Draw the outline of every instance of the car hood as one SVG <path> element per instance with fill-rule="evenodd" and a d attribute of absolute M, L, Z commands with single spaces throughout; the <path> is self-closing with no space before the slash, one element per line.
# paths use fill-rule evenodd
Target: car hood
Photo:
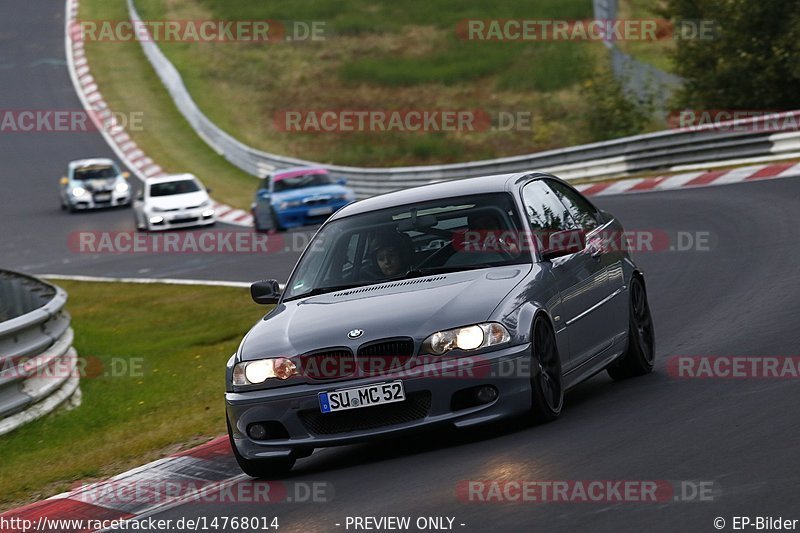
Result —
<path fill-rule="evenodd" d="M 322 185 L 284 191 L 274 193 L 272 196 L 273 201 L 288 201 L 297 200 L 318 195 L 340 195 L 349 193 L 349 189 L 341 185 L 334 184 Z"/>
<path fill-rule="evenodd" d="M 355 352 L 358 346 L 366 342 L 389 337 L 410 336 L 419 342 L 436 331 L 486 321 L 505 297 L 531 270 L 531 264 L 517 265 L 445 274 L 368 286 L 291 301 L 279 306 L 248 333 L 240 348 L 240 360 L 251 360 L 271 356 L 292 356 L 322 348 L 341 346 L 348 346 Z M 355 329 L 363 330 L 363 335 L 355 340 L 349 340 L 347 333 Z"/>
<path fill-rule="evenodd" d="M 191 207 L 197 207 L 209 199 L 208 194 L 204 191 L 197 191 L 192 193 L 178 194 L 160 197 L 152 197 L 147 200 L 146 207 L 150 208 L 155 207 L 162 209 L 173 209 Z"/>
<path fill-rule="evenodd" d="M 105 178 L 101 178 L 81 180 L 75 180 L 73 183 L 72 188 L 78 187 L 82 187 L 89 192 L 110 190 L 114 188 L 120 177 L 116 176 L 117 177 Z"/>

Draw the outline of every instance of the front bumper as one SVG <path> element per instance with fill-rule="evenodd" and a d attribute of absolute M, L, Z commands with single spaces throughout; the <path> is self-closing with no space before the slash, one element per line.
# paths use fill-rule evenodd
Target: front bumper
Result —
<path fill-rule="evenodd" d="M 446 375 L 436 372 L 431 365 L 417 367 L 402 378 L 407 400 L 392 405 L 391 414 L 384 419 L 376 418 L 376 410 L 385 406 L 375 406 L 336 413 L 321 414 L 317 393 L 395 380 L 388 376 L 375 376 L 331 383 L 301 384 L 264 390 L 226 393 L 226 412 L 233 434 L 233 440 L 240 455 L 249 460 L 274 457 L 286 457 L 311 448 L 341 445 L 444 424 L 462 427 L 487 422 L 524 412 L 531 408 L 530 375 L 530 343 L 485 353 L 474 358 L 469 372 L 456 372 Z M 454 394 L 486 385 L 495 386 L 499 395 L 490 403 L 454 409 Z M 246 432 L 251 423 L 281 424 L 288 436 L 255 441 Z M 357 413 L 359 428 L 342 427 L 340 432 L 331 426 L 329 417 L 345 413 Z"/>
<path fill-rule="evenodd" d="M 342 200 L 322 205 L 307 205 L 279 210 L 276 207 L 276 213 L 280 226 L 284 228 L 291 228 L 324 223 L 334 212 L 351 202 L 350 200 Z"/>
<path fill-rule="evenodd" d="M 120 193 L 114 191 L 104 194 L 108 194 L 107 198 L 101 193 L 88 194 L 78 198 L 70 197 L 69 202 L 73 209 L 82 210 L 98 209 L 131 205 L 132 199 L 130 192 Z"/>
<path fill-rule="evenodd" d="M 217 218 L 215 212 L 208 216 L 203 216 L 204 211 L 214 211 L 209 208 L 202 208 L 189 211 L 152 212 L 145 215 L 150 231 L 158 231 L 199 226 L 207 226 L 215 223 Z M 164 221 L 157 223 L 151 222 L 152 217 L 161 217 Z"/>

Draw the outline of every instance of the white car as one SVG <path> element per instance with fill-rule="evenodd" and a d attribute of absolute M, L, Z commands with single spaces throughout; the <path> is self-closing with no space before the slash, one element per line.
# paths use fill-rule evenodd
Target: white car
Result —
<path fill-rule="evenodd" d="M 72 212 L 83 210 L 130 205 L 132 198 L 131 188 L 127 180 L 129 176 L 128 172 L 122 172 L 113 160 L 104 158 L 74 160 L 69 163 L 66 176 L 61 177 L 59 191 L 61 208 Z"/>
<path fill-rule="evenodd" d="M 147 179 L 134 204 L 134 211 L 136 226 L 139 230 L 155 231 L 194 226 L 204 226 L 214 224 L 217 219 L 207 190 L 193 174 L 179 174 Z"/>

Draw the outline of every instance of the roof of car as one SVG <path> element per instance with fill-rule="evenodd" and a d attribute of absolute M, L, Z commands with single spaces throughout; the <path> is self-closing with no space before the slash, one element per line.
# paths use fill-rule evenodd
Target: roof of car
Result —
<path fill-rule="evenodd" d="M 83 159 L 71 161 L 69 164 L 70 169 L 74 169 L 88 166 L 101 165 L 114 165 L 114 161 L 108 158 L 89 158 L 87 159 Z"/>
<path fill-rule="evenodd" d="M 404 205 L 442 198 L 498 192 L 509 190 L 510 184 L 520 178 L 534 174 L 549 175 L 545 173 L 534 171 L 522 172 L 461 179 L 450 180 L 392 192 L 368 198 L 348 205 L 341 209 L 330 218 L 334 219 L 395 206 Z"/>
<path fill-rule="evenodd" d="M 147 183 L 152 184 L 162 183 L 175 181 L 189 179 L 199 181 L 193 174 L 187 173 L 177 174 L 163 176 L 152 178 L 147 178 Z"/>

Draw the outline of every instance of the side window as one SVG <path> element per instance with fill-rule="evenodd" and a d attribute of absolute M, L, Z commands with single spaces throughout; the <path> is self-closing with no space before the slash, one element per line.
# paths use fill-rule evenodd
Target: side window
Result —
<path fill-rule="evenodd" d="M 553 232 L 577 228 L 569 212 L 553 191 L 541 180 L 536 180 L 525 186 L 522 191 L 526 214 L 529 220 L 533 230 L 545 230 Z"/>
<path fill-rule="evenodd" d="M 588 231 L 597 227 L 599 223 L 595 211 L 588 201 L 582 197 L 572 189 L 559 182 L 547 180 L 547 184 L 552 188 L 558 197 L 567 209 L 572 217 L 581 228 Z"/>

